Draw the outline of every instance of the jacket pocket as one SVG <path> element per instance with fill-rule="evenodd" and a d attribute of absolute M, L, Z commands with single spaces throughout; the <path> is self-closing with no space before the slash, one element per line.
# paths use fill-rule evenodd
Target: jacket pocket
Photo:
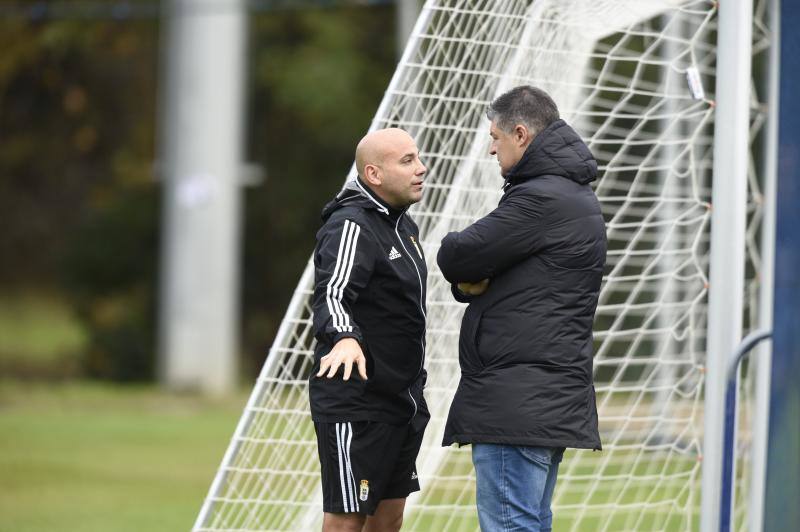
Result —
<path fill-rule="evenodd" d="M 459 346 L 459 361 L 462 373 L 465 375 L 472 375 L 480 373 L 484 370 L 484 366 L 479 355 L 478 348 L 478 336 L 482 314 L 475 310 L 471 312 L 473 308 L 471 304 L 465 313 L 460 331 Z"/>

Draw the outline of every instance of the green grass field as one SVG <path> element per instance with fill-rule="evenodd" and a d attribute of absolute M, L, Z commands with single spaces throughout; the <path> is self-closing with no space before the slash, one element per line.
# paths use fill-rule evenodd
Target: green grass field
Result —
<path fill-rule="evenodd" d="M 0 532 L 189 531 L 247 399 L 244 393 L 228 399 L 214 400 L 192 395 L 169 394 L 152 387 L 124 387 L 90 383 L 50 384 L 0 381 Z M 591 461 L 572 471 L 573 485 L 563 484 L 557 501 L 563 508 L 556 521 L 555 530 L 572 530 L 574 506 L 586 503 L 597 505 L 599 513 L 584 517 L 579 530 L 685 530 L 696 526 L 696 517 L 682 492 L 688 486 L 688 478 L 665 483 L 655 492 L 651 481 L 623 483 L 628 475 L 644 479 L 663 474 L 671 475 L 691 469 L 690 464 L 660 456 L 642 461 L 627 461 L 624 454 L 603 472 L 609 476 L 602 489 L 587 496 L 580 478 L 592 472 Z M 417 531 L 477 529 L 473 494 L 460 479 L 472 468 L 468 453 L 461 453 L 445 464 L 439 474 L 454 477 L 453 482 L 440 482 L 424 501 L 437 507 L 407 514 L 406 529 Z M 687 505 L 683 513 L 652 502 L 661 499 L 677 499 L 679 505 Z M 270 420 L 263 426 L 282 433 L 286 420 Z M 299 509 L 283 507 L 267 511 L 284 512 Z M 274 484 L 278 492 L 296 488 Z M 292 482 L 318 482 L 304 477 Z M 645 510 L 625 506 L 633 504 L 646 506 Z M 599 461 L 601 453 L 586 455 Z M 611 515 L 609 504 L 619 505 Z"/>
<path fill-rule="evenodd" d="M 0 531 L 27 532 L 57 531 L 63 532 L 187 531 L 192 525 L 246 401 L 246 394 L 219 400 L 203 399 L 197 396 L 167 394 L 153 387 L 124 387 L 87 383 L 59 384 L 32 384 L 0 381 Z"/>

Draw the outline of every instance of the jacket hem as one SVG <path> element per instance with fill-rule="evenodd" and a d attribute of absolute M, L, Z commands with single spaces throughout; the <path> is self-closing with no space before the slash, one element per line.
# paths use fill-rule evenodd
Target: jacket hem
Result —
<path fill-rule="evenodd" d="M 447 447 L 455 443 L 461 446 L 476 443 L 485 443 L 505 445 L 535 446 L 550 447 L 560 447 L 601 451 L 603 445 L 599 442 L 591 442 L 572 440 L 553 439 L 524 436 L 503 435 L 491 434 L 446 434 L 443 439 L 442 446 Z"/>
<path fill-rule="evenodd" d="M 357 422 L 365 422 L 363 421 L 382 423 L 397 426 L 403 426 L 411 423 L 418 414 L 411 418 L 405 417 L 394 416 L 378 413 L 355 413 L 351 414 L 331 414 L 319 415 L 321 414 L 312 415 L 312 421 L 316 423 L 334 423 Z"/>

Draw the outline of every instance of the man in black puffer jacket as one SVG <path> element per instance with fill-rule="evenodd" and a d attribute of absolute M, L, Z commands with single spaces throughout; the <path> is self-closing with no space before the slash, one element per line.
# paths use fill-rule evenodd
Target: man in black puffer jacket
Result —
<path fill-rule="evenodd" d="M 552 525 L 551 500 L 559 463 L 566 447 L 600 450 L 592 372 L 592 328 L 606 256 L 607 240 L 599 202 L 589 184 L 597 178 L 597 164 L 586 145 L 569 125 L 559 118 L 558 109 L 548 94 L 537 88 L 522 85 L 498 97 L 489 107 L 491 154 L 496 155 L 505 184 L 498 208 L 462 231 L 450 233 L 443 239 L 437 260 L 444 277 L 453 284 L 453 295 L 460 301 L 470 303 L 463 317 L 459 343 L 459 358 L 462 373 L 445 428 L 443 444 L 471 444 L 477 479 L 477 507 L 482 530 L 549 530 Z"/>

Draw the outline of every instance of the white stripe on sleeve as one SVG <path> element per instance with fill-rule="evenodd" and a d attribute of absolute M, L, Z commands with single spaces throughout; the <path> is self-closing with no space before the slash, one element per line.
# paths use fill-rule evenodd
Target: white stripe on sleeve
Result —
<path fill-rule="evenodd" d="M 341 304 L 341 301 L 344 294 L 343 292 L 344 288 L 348 283 L 354 262 L 358 238 L 360 234 L 360 227 L 356 224 L 353 223 L 354 229 L 352 237 L 352 244 L 350 248 L 350 253 L 347 259 L 347 266 L 344 278 L 342 283 L 338 290 L 338 297 L 336 300 L 344 317 L 344 331 L 352 332 L 353 328 L 351 324 L 349 315 L 345 312 Z"/>
<path fill-rule="evenodd" d="M 342 305 L 341 301 L 351 273 L 355 256 L 358 237 L 360 233 L 360 227 L 355 223 L 349 220 L 345 220 L 337 255 L 337 259 L 334 271 L 327 285 L 326 298 L 329 312 L 331 316 L 334 328 L 339 332 L 352 332 L 353 328 L 350 322 L 349 316 Z"/>

